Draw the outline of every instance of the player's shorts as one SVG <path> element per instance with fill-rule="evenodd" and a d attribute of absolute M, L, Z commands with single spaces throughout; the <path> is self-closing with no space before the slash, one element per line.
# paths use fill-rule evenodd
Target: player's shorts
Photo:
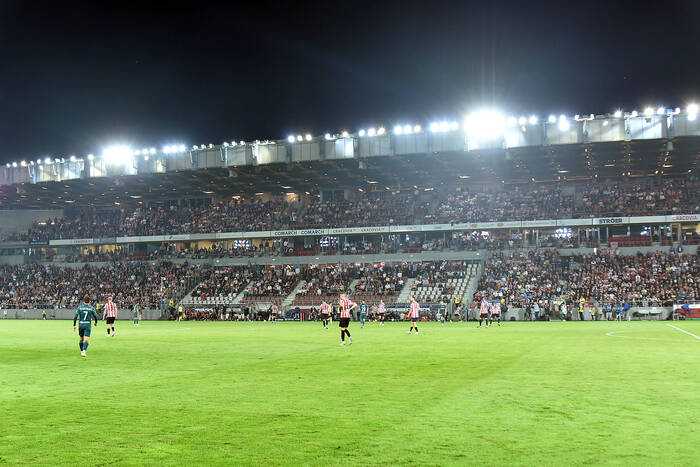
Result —
<path fill-rule="evenodd" d="M 500 313 L 493 313 L 492 312 L 491 317 L 500 317 Z"/>
<path fill-rule="evenodd" d="M 328 319 L 329 315 L 329 313 L 321 313 L 321 315 L 320 315 L 322 319 Z"/>
<path fill-rule="evenodd" d="M 366 320 L 367 318 L 367 314 L 365 313 L 361 313 L 360 315 L 360 319 Z"/>
<path fill-rule="evenodd" d="M 115 321 L 115 317 L 107 317 L 106 320 L 106 324 L 113 324 Z"/>
<path fill-rule="evenodd" d="M 347 328 L 348 327 L 350 322 L 350 318 L 340 318 L 339 321 L 339 327 L 343 328 Z"/>
<path fill-rule="evenodd" d="M 81 337 L 90 337 L 91 333 L 91 325 L 80 325 L 78 330 L 80 338 Z"/>
<path fill-rule="evenodd" d="M 488 317 L 488 313 L 481 313 L 480 316 L 483 317 Z"/>
<path fill-rule="evenodd" d="M 384 321 L 385 319 L 385 318 L 384 314 L 379 314 L 379 319 L 380 321 Z"/>
<path fill-rule="evenodd" d="M 412 321 L 416 321 L 420 320 L 420 317 L 418 316 L 411 316 L 409 319 Z"/>

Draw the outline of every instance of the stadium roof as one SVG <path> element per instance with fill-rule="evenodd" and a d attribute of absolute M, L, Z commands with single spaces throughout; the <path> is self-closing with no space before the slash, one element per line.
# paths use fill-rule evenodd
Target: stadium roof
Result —
<path fill-rule="evenodd" d="M 662 139 L 512 148 L 508 149 L 441 152 L 414 155 L 373 157 L 326 161 L 313 161 L 176 171 L 164 173 L 129 175 L 0 186 L 0 209 L 45 209 L 78 206 L 113 207 L 166 199 L 243 196 L 252 196 L 256 193 L 316 193 L 320 189 L 361 188 L 367 191 L 393 189 L 420 189 L 484 182 L 522 183 L 585 179 L 631 178 L 657 175 L 676 176 L 696 171 L 700 157 L 700 137 L 680 137 L 669 140 Z"/>

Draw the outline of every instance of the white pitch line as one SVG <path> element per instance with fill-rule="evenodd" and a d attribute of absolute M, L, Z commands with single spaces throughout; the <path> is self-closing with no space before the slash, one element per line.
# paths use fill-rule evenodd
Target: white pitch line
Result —
<path fill-rule="evenodd" d="M 677 330 L 687 334 L 695 338 L 696 339 L 700 340 L 700 336 L 698 336 L 694 334 L 689 332 L 670 324 L 667 324 L 667 326 L 669 326 Z"/>
<path fill-rule="evenodd" d="M 606 336 L 626 339 L 643 340 L 663 341 L 668 342 L 689 342 L 689 341 L 682 339 L 655 338 L 648 337 L 628 336 L 618 335 L 615 333 L 622 332 L 626 331 L 612 331 L 607 333 L 606 332 Z"/>

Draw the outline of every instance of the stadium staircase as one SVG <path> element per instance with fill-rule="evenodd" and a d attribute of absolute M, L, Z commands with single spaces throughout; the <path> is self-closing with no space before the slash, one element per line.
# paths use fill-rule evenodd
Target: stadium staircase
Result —
<path fill-rule="evenodd" d="M 231 303 L 234 304 L 240 304 L 243 299 L 245 296 L 247 291 L 251 288 L 254 283 L 254 281 L 250 281 L 242 291 L 235 297 Z"/>
<path fill-rule="evenodd" d="M 360 279 L 354 279 L 350 284 L 348 287 L 348 289 L 352 294 L 355 290 L 355 289 L 360 281 Z"/>
<path fill-rule="evenodd" d="M 290 293 L 282 302 L 280 306 L 280 309 L 284 310 L 291 306 L 297 294 L 306 284 L 306 280 L 300 280 L 295 287 Z"/>
<path fill-rule="evenodd" d="M 410 278 L 406 280 L 406 281 L 397 299 L 396 298 L 396 303 L 401 304 L 406 304 L 410 303 L 410 298 L 412 294 L 412 289 L 416 281 L 415 278 Z"/>

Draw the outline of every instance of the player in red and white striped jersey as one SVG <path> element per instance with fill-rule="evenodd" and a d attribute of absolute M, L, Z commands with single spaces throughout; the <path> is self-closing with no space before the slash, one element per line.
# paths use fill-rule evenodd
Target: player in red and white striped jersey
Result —
<path fill-rule="evenodd" d="M 380 302 L 377 309 L 377 312 L 379 316 L 380 325 L 384 327 L 385 321 L 385 311 L 386 313 L 385 305 L 382 299 Z"/>
<path fill-rule="evenodd" d="M 410 309 L 409 314 L 411 322 L 411 327 L 408 332 L 410 335 L 412 331 L 415 327 L 416 334 L 420 333 L 418 332 L 417 322 L 420 318 L 420 304 L 416 301 L 414 297 L 411 297 Z"/>
<path fill-rule="evenodd" d="M 115 331 L 114 323 L 117 318 L 118 312 L 117 305 L 112 300 L 112 296 L 107 296 L 107 302 L 104 307 L 103 318 L 106 322 L 107 330 L 107 335 L 110 336 L 110 325 L 111 327 L 111 336 L 114 337 Z"/>
<path fill-rule="evenodd" d="M 345 345 L 345 335 L 347 334 L 349 340 L 349 344 L 352 344 L 352 338 L 347 328 L 348 328 L 350 320 L 350 312 L 358 305 L 349 299 L 347 299 L 345 294 L 341 294 L 339 302 L 340 313 L 339 326 L 341 330 L 341 345 Z"/>
<path fill-rule="evenodd" d="M 328 328 L 330 312 L 330 305 L 324 301 L 323 300 L 322 303 L 320 307 L 320 312 L 323 325 L 324 329 L 328 329 Z"/>

